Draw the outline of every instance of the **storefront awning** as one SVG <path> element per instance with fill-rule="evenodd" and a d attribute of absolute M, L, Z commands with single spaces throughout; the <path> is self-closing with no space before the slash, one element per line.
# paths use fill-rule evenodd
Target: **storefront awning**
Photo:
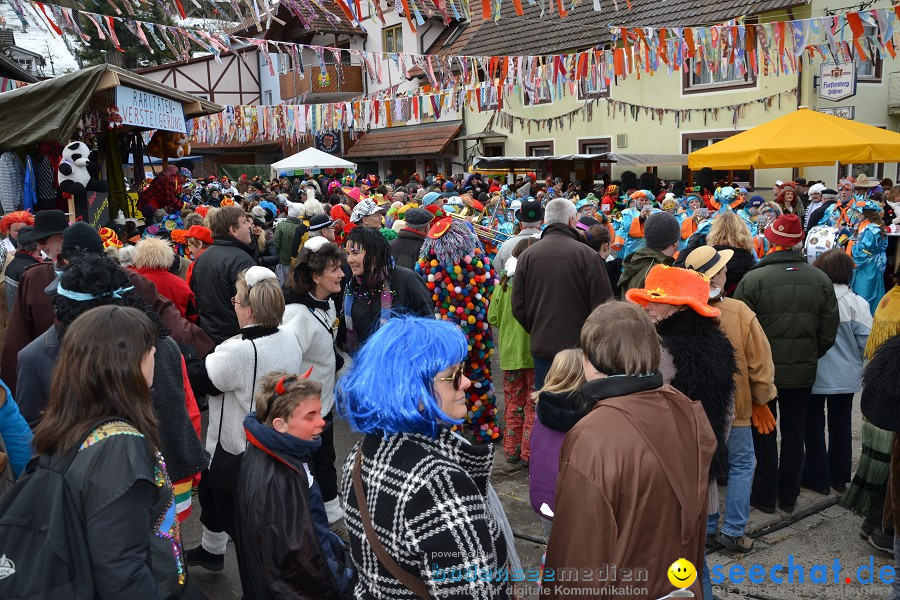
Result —
<path fill-rule="evenodd" d="M 635 167 L 670 166 L 686 166 L 688 159 L 686 154 L 639 154 L 611 152 L 610 153 L 588 154 L 574 154 L 543 156 L 518 156 L 490 157 L 478 156 L 473 159 L 473 167 L 477 169 L 504 168 L 515 168 L 515 166 L 539 165 L 546 162 L 563 161 L 595 161 L 615 163 L 620 166 Z"/>
<path fill-rule="evenodd" d="M 462 127 L 462 121 L 451 121 L 453 122 L 395 127 L 373 130 L 366 133 L 345 153 L 344 158 L 351 160 L 387 157 L 416 156 L 444 154 Z"/>

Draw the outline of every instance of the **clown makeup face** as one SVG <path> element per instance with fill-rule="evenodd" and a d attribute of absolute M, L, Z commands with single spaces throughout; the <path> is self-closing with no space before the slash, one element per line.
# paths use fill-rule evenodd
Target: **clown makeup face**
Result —
<path fill-rule="evenodd" d="M 844 186 L 846 187 L 842 187 L 838 194 L 839 199 L 841 203 L 845 203 L 852 197 L 853 193 L 851 188 Z"/>
<path fill-rule="evenodd" d="M 701 201 L 699 198 L 693 197 L 689 200 L 688 204 L 689 208 L 693 211 L 695 211 L 701 207 Z"/>

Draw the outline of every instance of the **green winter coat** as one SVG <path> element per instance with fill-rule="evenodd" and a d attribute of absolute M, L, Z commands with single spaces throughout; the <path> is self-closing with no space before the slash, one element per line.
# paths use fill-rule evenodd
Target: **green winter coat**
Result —
<path fill-rule="evenodd" d="M 618 283 L 622 292 L 622 296 L 623 300 L 628 289 L 642 288 L 649 270 L 656 264 L 663 264 L 669 266 L 674 265 L 674 258 L 668 256 L 657 250 L 645 246 L 626 257 L 623 262 L 623 271 Z"/>
<path fill-rule="evenodd" d="M 793 389 L 811 387 L 815 381 L 818 361 L 834 343 L 839 322 L 839 312 L 832 282 L 823 272 L 809 265 L 801 254 L 791 251 L 778 251 L 766 256 L 742 278 L 735 291 L 734 297 L 746 303 L 755 313 L 770 343 L 775 370 L 775 386 L 780 389 Z"/>
<path fill-rule="evenodd" d="M 507 371 L 525 369 L 532 369 L 534 365 L 530 349 L 530 336 L 513 316 L 511 303 L 513 278 L 507 282 L 507 290 L 504 291 L 502 285 L 497 285 L 493 293 L 488 310 L 488 323 L 499 330 L 500 341 L 499 345 L 501 370 Z"/>
<path fill-rule="evenodd" d="M 274 241 L 276 252 L 278 253 L 280 265 L 289 266 L 291 263 L 291 254 L 294 235 L 296 228 L 303 223 L 302 219 L 295 217 L 289 217 L 278 223 L 274 231 Z"/>

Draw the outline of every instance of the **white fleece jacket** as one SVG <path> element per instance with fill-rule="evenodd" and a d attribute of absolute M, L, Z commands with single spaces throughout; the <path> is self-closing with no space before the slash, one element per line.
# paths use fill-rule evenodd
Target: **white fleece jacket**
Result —
<path fill-rule="evenodd" d="M 251 400 L 263 376 L 274 371 L 283 371 L 293 375 L 301 373 L 301 352 L 295 335 L 290 331 L 279 329 L 276 333 L 253 340 L 244 340 L 239 334 L 223 342 L 206 359 L 206 367 L 210 380 L 224 395 L 209 397 L 209 422 L 206 439 L 206 449 L 212 456 L 219 441 L 227 452 L 237 454 L 244 451 L 246 443 L 243 421 L 251 409 Z M 253 380 L 254 358 L 254 343 L 257 351 L 257 362 L 256 381 Z M 217 437 L 224 400 L 224 414 L 222 421 L 221 440 Z"/>
<path fill-rule="evenodd" d="M 336 327 L 332 333 L 328 332 L 319 319 L 331 326 L 336 318 L 336 313 L 332 300 L 328 299 L 329 308 L 325 316 L 321 310 L 317 311 L 319 320 L 306 305 L 296 303 L 288 304 L 285 309 L 282 328 L 292 332 L 296 337 L 302 353 L 302 362 L 299 373 L 305 373 L 311 366 L 313 370 L 309 379 L 320 383 L 322 387 L 322 416 L 327 415 L 334 405 L 335 370 L 334 339 Z"/>

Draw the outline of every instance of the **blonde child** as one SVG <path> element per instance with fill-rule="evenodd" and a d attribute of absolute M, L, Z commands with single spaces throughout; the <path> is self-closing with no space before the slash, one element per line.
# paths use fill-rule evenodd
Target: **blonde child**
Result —
<path fill-rule="evenodd" d="M 527 464 L 530 458 L 530 447 L 531 433 L 534 420 L 534 400 L 531 396 L 534 385 L 534 365 L 530 350 L 530 336 L 522 327 L 512 314 L 511 301 L 515 270 L 518 258 L 537 238 L 527 237 L 518 242 L 504 266 L 499 284 L 495 289 L 488 311 L 488 323 L 499 331 L 500 341 L 500 365 L 503 372 L 503 388 L 505 404 L 504 452 L 508 462 L 514 464 L 523 461 Z"/>
<path fill-rule="evenodd" d="M 549 539 L 552 522 L 551 514 L 555 507 L 555 497 L 556 481 L 559 470 L 559 456 L 562 444 L 567 432 L 592 408 L 583 401 L 580 389 L 585 382 L 582 351 L 578 349 L 567 349 L 558 353 L 554 358 L 542 389 L 533 393 L 537 400 L 532 439 L 534 461 L 530 463 L 529 484 L 530 500 L 533 508 L 541 518 L 545 533 Z M 550 514 L 540 509 L 545 503 L 549 509 Z"/>

